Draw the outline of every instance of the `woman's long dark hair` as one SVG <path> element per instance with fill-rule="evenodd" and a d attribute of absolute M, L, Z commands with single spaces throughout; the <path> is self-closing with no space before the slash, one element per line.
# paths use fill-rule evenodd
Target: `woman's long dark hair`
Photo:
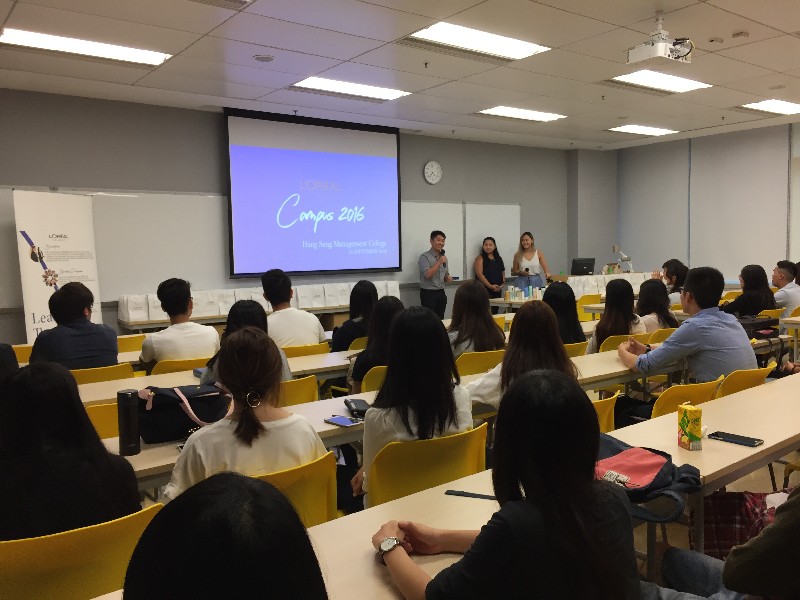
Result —
<path fill-rule="evenodd" d="M 563 343 L 568 344 L 584 342 L 586 338 L 578 317 L 575 295 L 571 287 L 565 282 L 556 281 L 546 287 L 542 300 L 552 308 L 557 318 L 559 331 Z"/>
<path fill-rule="evenodd" d="M 683 286 L 688 272 L 688 267 L 679 260 L 674 258 L 666 261 L 662 266 L 665 275 L 668 279 L 677 278 L 670 291 L 670 293 L 679 292 L 681 287 Z"/>
<path fill-rule="evenodd" d="M 396 314 L 403 310 L 404 306 L 400 300 L 393 296 L 385 296 L 380 298 L 373 309 L 368 329 L 367 344 L 364 352 L 375 359 L 374 365 L 386 365 L 388 360 L 389 336 L 392 321 Z"/>
<path fill-rule="evenodd" d="M 378 300 L 378 296 L 376 287 L 371 281 L 365 280 L 359 280 L 352 288 L 350 295 L 349 318 L 353 319 L 361 317 L 365 323 L 368 323 L 373 309 Z"/>
<path fill-rule="evenodd" d="M 628 335 L 631 330 L 631 325 L 635 318 L 634 307 L 634 294 L 632 286 L 626 279 L 614 279 L 606 285 L 605 309 L 596 327 L 594 334 L 596 338 L 596 347 L 598 351 L 607 337 L 614 335 Z"/>
<path fill-rule="evenodd" d="M 481 245 L 481 250 L 480 254 L 484 261 L 484 266 L 488 261 L 492 260 L 483 248 L 483 244 L 488 240 L 491 240 L 495 246 L 495 249 L 493 253 L 494 260 L 496 261 L 499 266 L 501 271 L 505 271 L 504 261 L 500 255 L 495 239 L 491 236 L 487 236 L 483 241 Z"/>
<path fill-rule="evenodd" d="M 473 350 L 478 352 L 502 349 L 505 345 L 505 336 L 504 332 L 495 321 L 491 314 L 488 294 L 484 285 L 476 280 L 461 283 L 455 295 L 451 322 L 448 331 L 458 333 L 452 345 L 456 347 L 465 342 L 472 341 Z"/>
<path fill-rule="evenodd" d="M 255 327 L 262 330 L 266 333 L 268 329 L 267 315 L 262 305 L 256 301 L 252 300 L 239 300 L 232 305 L 228 314 L 225 329 L 220 337 L 223 342 L 228 336 L 242 328 L 248 326 Z M 212 368 L 218 360 L 219 352 L 207 361 L 207 368 Z"/>
<path fill-rule="evenodd" d="M 762 266 L 750 264 L 743 267 L 740 274 L 743 284 L 742 291 L 758 297 L 763 310 L 772 309 L 776 308 L 774 296 L 769 286 L 767 275 Z"/>
<path fill-rule="evenodd" d="M 219 354 L 219 371 L 220 381 L 231 394 L 234 400 L 235 412 L 239 415 L 234 434 L 243 443 L 248 446 L 266 430 L 254 413 L 252 404 L 258 401 L 277 405 L 279 396 L 282 371 L 282 363 L 279 350 L 272 339 L 263 331 L 255 327 L 245 327 L 228 336 L 223 340 Z"/>
<path fill-rule="evenodd" d="M 450 423 L 458 426 L 453 386 L 460 382 L 448 336 L 442 322 L 434 312 L 427 308 L 419 306 L 412 306 L 398 313 L 392 323 L 389 341 L 389 353 L 386 376 L 373 404 L 376 408 L 396 408 L 409 434 L 416 435 L 418 439 L 430 439 L 445 430 Z M 413 431 L 408 418 L 412 411 L 416 418 L 417 432 Z"/>
<path fill-rule="evenodd" d="M 640 287 L 638 300 L 636 304 L 636 312 L 639 316 L 643 316 L 655 313 L 658 317 L 659 322 L 663 327 L 674 328 L 678 327 L 679 323 L 675 317 L 670 311 L 670 304 L 666 286 L 661 280 L 655 279 L 650 279 L 643 282 Z"/>
<path fill-rule="evenodd" d="M 530 371 L 538 369 L 548 369 L 562 372 L 576 378 L 576 368 L 568 356 L 560 337 L 556 317 L 550 306 L 541 301 L 529 301 L 521 306 L 515 316 L 510 333 L 508 346 L 504 355 L 501 370 L 501 389 L 506 390 L 516 378 Z"/>
<path fill-rule="evenodd" d="M 598 597 L 609 600 L 624 597 L 622 574 L 616 573 L 599 541 L 592 531 L 597 509 L 597 498 L 594 486 L 596 463 L 599 445 L 599 427 L 596 413 L 588 397 L 574 378 L 562 373 L 542 370 L 528 373 L 517 378 L 503 395 L 497 419 L 492 479 L 496 497 L 501 506 L 512 501 L 524 500 L 538 507 L 551 530 L 559 533 L 553 540 L 567 557 L 573 556 L 591 580 L 584 582 L 585 589 L 595 591 Z M 539 423 L 536 435 L 531 435 L 530 423 Z"/>

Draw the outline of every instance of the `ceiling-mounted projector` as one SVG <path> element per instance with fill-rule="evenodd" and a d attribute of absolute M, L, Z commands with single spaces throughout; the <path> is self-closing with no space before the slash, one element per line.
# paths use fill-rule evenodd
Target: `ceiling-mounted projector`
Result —
<path fill-rule="evenodd" d="M 674 61 L 689 64 L 694 45 L 688 38 L 669 38 L 669 32 L 663 29 L 663 17 L 660 10 L 656 14 L 656 30 L 651 33 L 649 39 L 643 43 L 627 50 L 627 64 L 640 63 L 646 61 L 652 64 L 662 63 L 667 61 L 674 62 Z"/>

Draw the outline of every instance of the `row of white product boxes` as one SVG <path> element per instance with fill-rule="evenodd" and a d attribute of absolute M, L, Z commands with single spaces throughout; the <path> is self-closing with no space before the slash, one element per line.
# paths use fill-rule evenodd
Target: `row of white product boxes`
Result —
<path fill-rule="evenodd" d="M 193 317 L 212 317 L 226 315 L 235 302 L 241 300 L 254 300 L 262 304 L 266 311 L 271 311 L 271 305 L 264 299 L 261 287 L 215 290 L 192 290 Z M 348 306 L 349 302 L 350 292 L 355 282 L 337 283 L 293 286 L 294 293 L 291 302 L 292 307 L 307 309 Z M 160 302 L 155 293 L 120 296 L 118 304 L 118 320 L 130 323 L 134 322 L 168 320 L 168 315 L 162 310 Z M 387 295 L 399 297 L 399 281 L 374 281 L 380 298 Z"/>
<path fill-rule="evenodd" d="M 652 276 L 648 273 L 623 273 L 619 274 L 569 276 L 567 282 L 571 287 L 577 299 L 584 295 L 591 294 L 604 294 L 606 284 L 610 281 L 616 279 L 623 279 L 630 282 L 635 292 L 638 293 L 639 288 L 642 283 Z"/>

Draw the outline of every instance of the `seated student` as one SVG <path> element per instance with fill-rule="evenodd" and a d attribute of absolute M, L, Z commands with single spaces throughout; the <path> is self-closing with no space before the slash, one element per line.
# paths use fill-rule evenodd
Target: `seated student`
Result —
<path fill-rule="evenodd" d="M 263 274 L 261 278 L 264 296 L 272 306 L 272 313 L 268 315 L 269 331 L 270 336 L 280 348 L 291 346 L 315 344 L 326 341 L 325 332 L 321 323 L 317 317 L 310 313 L 290 306 L 290 302 L 293 295 L 290 278 L 281 269 L 271 269 Z"/>
<path fill-rule="evenodd" d="M 95 324 L 90 321 L 94 299 L 92 292 L 81 282 L 71 282 L 64 285 L 50 296 L 48 303 L 51 315 L 57 324 L 55 328 L 42 331 L 37 337 L 33 345 L 30 362 L 47 361 L 59 363 L 69 369 L 79 369 L 109 366 L 117 364 L 117 336 L 113 329 L 105 325 Z"/>
<path fill-rule="evenodd" d="M 543 302 L 531 301 L 522 305 L 516 314 L 509 337 L 509 342 L 502 362 L 480 378 L 464 385 L 472 403 L 485 403 L 497 408 L 504 392 L 515 379 L 532 370 L 545 369 L 563 372 L 574 378 L 576 374 L 576 368 L 568 356 L 560 337 L 556 317 L 549 305 Z"/>
<path fill-rule="evenodd" d="M 193 304 L 189 282 L 179 278 L 171 278 L 160 283 L 157 290 L 157 296 L 161 303 L 161 307 L 169 316 L 170 326 L 163 330 L 149 334 L 143 342 L 140 361 L 149 367 L 148 372 L 156 362 L 164 360 L 174 360 L 211 357 L 219 350 L 219 336 L 215 328 L 190 321 L 193 308 Z"/>
<path fill-rule="evenodd" d="M 451 322 L 447 332 L 456 359 L 464 352 L 477 352 L 501 349 L 505 347 L 505 334 L 492 317 L 489 302 L 489 297 L 485 287 L 479 281 L 468 281 L 461 284 L 458 288 L 455 295 Z"/>
<path fill-rule="evenodd" d="M 662 266 L 662 272 L 656 271 L 652 273 L 652 278 L 662 280 L 668 288 L 670 305 L 677 304 L 680 302 L 680 289 L 683 285 L 689 268 L 677 259 L 668 259 Z"/>
<path fill-rule="evenodd" d="M 164 502 L 171 500 L 193 485 L 216 473 L 229 470 L 249 475 L 265 474 L 300 466 L 323 456 L 326 450 L 318 435 L 305 418 L 277 407 L 281 377 L 281 361 L 277 346 L 263 330 L 252 327 L 245 327 L 227 337 L 220 351 L 218 362 L 220 381 L 233 397 L 233 412 L 229 416 L 198 430 L 189 437 L 174 467 L 170 481 L 163 491 Z"/>
<path fill-rule="evenodd" d="M 404 309 L 404 305 L 398 298 L 391 296 L 386 296 L 378 300 L 373 310 L 369 325 L 367 345 L 365 349 L 357 354 L 353 363 L 352 371 L 349 375 L 351 394 L 360 393 L 363 379 L 370 369 L 376 366 L 385 366 L 388 361 L 389 333 L 392 321 L 395 315 Z"/>
<path fill-rule="evenodd" d="M 2 381 L 5 377 L 14 373 L 19 369 L 19 364 L 16 355 L 11 345 L 0 343 L 0 381 Z"/>
<path fill-rule="evenodd" d="M 533 371 L 516 379 L 503 396 L 496 423 L 492 482 L 500 508 L 480 531 L 444 530 L 409 521 L 390 521 L 371 537 L 400 593 L 407 599 L 531 599 L 631 600 L 639 598 L 640 586 L 636 567 L 628 499 L 621 487 L 594 479 L 599 442 L 599 428 L 596 414 L 590 400 L 572 376 L 552 371 Z M 434 554 L 463 553 L 462 559 L 438 573 L 433 579 L 410 558 L 408 554 Z M 537 423 L 535 435 L 530 428 Z"/>
<path fill-rule="evenodd" d="M 739 279 L 742 290 L 742 294 L 735 299 L 720 306 L 721 311 L 742 317 L 758 315 L 761 311 L 776 308 L 775 296 L 769 286 L 766 273 L 763 267 L 759 265 L 747 265 L 741 269 Z"/>
<path fill-rule="evenodd" d="M 677 328 L 679 324 L 676 318 L 670 311 L 670 305 L 666 287 L 663 282 L 651 278 L 641 284 L 635 312 L 638 314 L 648 333 L 661 329 L 670 328 Z"/>
<path fill-rule="evenodd" d="M 794 263 L 786 260 L 782 260 L 777 263 L 772 275 L 772 284 L 778 288 L 774 295 L 776 307 L 785 309 L 780 318 L 788 318 L 791 314 L 800 304 L 800 285 L 794 282 L 797 272 Z M 786 333 L 785 327 L 781 327 L 781 333 Z"/>
<path fill-rule="evenodd" d="M 564 344 L 568 344 L 585 342 L 586 338 L 579 320 L 574 292 L 570 286 L 565 282 L 553 281 L 545 290 L 542 300 L 552 308 L 556 316 L 561 339 Z"/>
<path fill-rule="evenodd" d="M 262 305 L 252 300 L 239 300 L 233 304 L 229 312 L 224 332 L 221 337 L 221 343 L 231 334 L 247 326 L 252 326 L 267 332 L 267 315 Z M 201 377 L 201 383 L 211 383 L 219 381 L 218 366 L 219 352 L 208 361 L 206 370 Z M 285 353 L 279 349 L 282 367 L 281 374 L 281 381 L 288 381 L 292 379 L 291 371 Z"/>
<path fill-rule="evenodd" d="M 139 539 L 128 565 L 123 591 L 125 600 L 151 600 L 155 598 L 250 598 L 258 596 L 291 600 L 328 600 L 325 585 L 317 559 L 305 528 L 291 504 L 281 492 L 267 482 L 233 473 L 219 473 L 192 487 L 156 514 Z"/>
<path fill-rule="evenodd" d="M 425 307 L 413 306 L 397 314 L 392 323 L 389 340 L 389 352 L 386 377 L 371 408 L 367 410 L 364 425 L 362 466 L 351 482 L 355 496 L 368 491 L 368 472 L 373 460 L 380 450 L 390 442 L 431 439 L 469 430 L 473 424 L 469 396 L 459 384 L 459 378 L 445 329 L 441 321 L 433 311 Z M 367 496 L 363 505 L 368 506 Z"/>
<path fill-rule="evenodd" d="M 348 350 L 350 345 L 356 338 L 365 337 L 367 333 L 371 314 L 374 306 L 378 300 L 377 289 L 371 281 L 365 280 L 360 280 L 353 287 L 350 294 L 349 307 L 349 319 L 334 330 L 331 342 L 331 352 Z"/>
<path fill-rule="evenodd" d="M 724 285 L 723 274 L 712 267 L 698 267 L 688 272 L 681 295 L 682 309 L 691 316 L 663 344 L 649 352 L 647 346 L 632 339 L 619 345 L 618 353 L 624 364 L 633 371 L 648 374 L 658 373 L 663 368 L 684 358 L 688 363 L 690 379 L 697 382 L 711 381 L 736 370 L 757 368 L 755 355 L 746 333 L 735 317 L 719 311 L 718 305 Z"/>
<path fill-rule="evenodd" d="M 0 540 L 11 540 L 48 535 L 113 520 L 140 510 L 138 487 L 133 469 L 126 459 L 108 452 L 98 436 L 83 407 L 75 380 L 67 369 L 55 363 L 36 362 L 8 376 L 0 390 L 0 493 Z"/>
<path fill-rule="evenodd" d="M 613 335 L 625 335 L 643 333 L 647 332 L 645 324 L 634 311 L 634 293 L 631 284 L 623 279 L 616 279 L 609 282 L 606 286 L 606 295 L 604 312 L 601 316 L 586 350 L 586 354 L 597 353 L 605 339 Z"/>

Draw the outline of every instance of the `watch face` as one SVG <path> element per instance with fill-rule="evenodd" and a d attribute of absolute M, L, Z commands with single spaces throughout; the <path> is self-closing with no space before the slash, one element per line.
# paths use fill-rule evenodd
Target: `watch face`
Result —
<path fill-rule="evenodd" d="M 387 538 L 382 540 L 380 544 L 380 550 L 385 553 L 395 547 L 400 542 L 395 538 Z"/>
<path fill-rule="evenodd" d="M 442 167 L 438 162 L 434 161 L 429 161 L 424 167 L 423 175 L 426 181 L 431 184 L 435 184 L 439 182 L 442 177 Z"/>

